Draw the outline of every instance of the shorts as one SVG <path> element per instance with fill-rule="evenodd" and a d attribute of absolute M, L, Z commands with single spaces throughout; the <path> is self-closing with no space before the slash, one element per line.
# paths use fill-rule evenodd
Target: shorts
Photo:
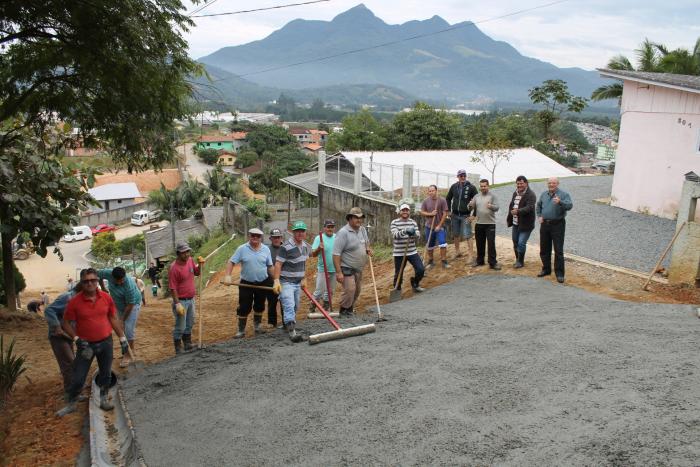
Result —
<path fill-rule="evenodd" d="M 467 239 L 472 238 L 473 234 L 471 224 L 468 215 L 462 215 L 452 214 L 451 221 L 451 225 L 453 238 L 460 237 Z"/>
<path fill-rule="evenodd" d="M 432 235 L 430 235 L 431 230 L 429 227 L 425 227 L 425 232 L 426 240 L 430 236 L 430 241 L 427 246 L 427 250 L 432 250 L 436 248 L 436 246 L 442 248 L 446 248 L 447 246 L 445 229 L 443 228 L 439 231 L 432 230 Z"/>

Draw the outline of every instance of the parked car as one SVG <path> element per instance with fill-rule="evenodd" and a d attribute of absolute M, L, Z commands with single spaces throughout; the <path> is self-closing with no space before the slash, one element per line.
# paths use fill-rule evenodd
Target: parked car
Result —
<path fill-rule="evenodd" d="M 90 229 L 93 235 L 97 235 L 101 233 L 108 232 L 112 232 L 118 229 L 117 228 L 117 227 L 113 225 L 105 224 L 100 224 Z"/>
<path fill-rule="evenodd" d="M 93 237 L 92 232 L 89 226 L 84 225 L 82 226 L 76 226 L 71 229 L 67 234 L 63 236 L 63 240 L 67 242 L 79 241 L 81 240 L 90 239 Z"/>
<path fill-rule="evenodd" d="M 161 215 L 161 210 L 146 211 L 148 210 L 140 210 L 133 213 L 131 219 L 131 224 L 138 226 L 143 225 L 159 220 Z"/>

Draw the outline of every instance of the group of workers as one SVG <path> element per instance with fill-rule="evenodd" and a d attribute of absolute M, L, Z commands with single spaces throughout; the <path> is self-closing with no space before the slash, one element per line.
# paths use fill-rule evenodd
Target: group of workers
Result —
<path fill-rule="evenodd" d="M 307 225 L 301 220 L 290 225 L 291 236 L 285 241 L 281 229 L 270 230 L 268 245 L 263 243 L 263 231 L 255 227 L 248 231 L 247 242 L 238 247 L 228 262 L 223 283 L 239 287 L 236 338 L 244 337 L 248 318 L 252 310 L 255 333 L 263 331 L 262 315 L 267 308 L 268 324 L 276 329 L 278 302 L 281 306 L 282 326 L 295 344 L 304 340 L 295 328 L 302 290 L 313 298 L 312 310 L 320 300 L 325 310 L 331 311 L 336 282 L 343 286 L 338 310 L 341 317 L 352 317 L 360 293 L 364 267 L 373 252 L 364 223 L 365 215 L 359 207 L 353 207 L 345 214 L 346 224 L 337 231 L 334 219 L 325 219 L 322 230 L 309 246 L 307 242 Z M 99 370 L 96 383 L 100 389 L 100 406 L 107 411 L 113 407 L 107 396 L 112 376 L 112 330 L 119 338 L 122 357 L 121 367 L 128 366 L 136 344 L 135 329 L 141 306 L 145 303 L 145 291 L 120 267 L 100 270 L 84 269 L 77 284 L 46 307 L 45 314 L 49 327 L 49 339 L 62 375 L 67 404 L 57 415 L 63 415 L 74 411 L 93 359 L 97 358 Z M 409 281 L 414 293 L 424 292 L 420 284 L 427 269 L 434 267 L 434 250 L 439 248 L 441 266 L 448 269 L 446 223 L 450 219 L 455 248 L 455 258 L 461 258 L 460 241 L 467 241 L 467 259 L 473 268 L 487 264 L 494 270 L 502 269 L 496 258 L 495 233 L 499 203 L 487 179 L 480 180 L 478 190 L 466 178 L 466 171 L 460 170 L 445 199 L 440 197 L 436 186 L 430 186 L 419 211 L 423 218 L 428 262 L 425 266 L 417 249 L 421 234 L 418 223 L 411 216 L 411 206 L 405 202 L 398 206 L 397 216 L 389 225 L 392 240 L 395 269 L 393 288 L 401 289 L 404 264 L 410 264 L 414 272 Z M 543 265 L 538 278 L 552 274 L 551 253 L 554 248 L 554 270 L 558 282 L 564 283 L 564 259 L 563 250 L 566 214 L 573 206 L 570 195 L 560 189 L 558 179 L 550 178 L 547 183 L 548 189 L 537 198 L 524 176 L 519 176 L 508 207 L 507 224 L 511 229 L 516 269 L 524 266 L 527 241 L 537 222 L 540 226 L 540 256 Z M 171 293 L 174 324 L 172 335 L 176 354 L 192 349 L 192 331 L 195 319 L 195 277 L 201 274 L 204 258 L 191 258 L 191 249 L 185 241 L 176 244 L 176 258 L 168 269 L 168 287 Z M 310 257 L 318 258 L 314 293 L 308 291 L 305 277 L 306 263 Z M 234 269 L 240 266 L 240 282 L 233 282 Z M 154 285 L 160 285 L 156 274 L 150 274 Z M 472 240 L 476 238 L 476 256 Z"/>

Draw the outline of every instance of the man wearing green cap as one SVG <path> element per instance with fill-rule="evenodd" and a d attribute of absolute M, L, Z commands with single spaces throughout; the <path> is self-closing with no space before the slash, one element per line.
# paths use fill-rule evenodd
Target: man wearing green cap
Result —
<path fill-rule="evenodd" d="M 305 277 L 306 262 L 311 252 L 310 246 L 305 242 L 307 226 L 303 221 L 295 221 L 291 228 L 293 236 L 284 242 L 278 253 L 276 260 L 274 274 L 275 279 L 273 288 L 278 292 L 283 312 L 283 322 L 291 340 L 296 343 L 302 341 L 302 336 L 295 331 L 296 313 L 299 308 L 301 287 L 306 288 Z"/>

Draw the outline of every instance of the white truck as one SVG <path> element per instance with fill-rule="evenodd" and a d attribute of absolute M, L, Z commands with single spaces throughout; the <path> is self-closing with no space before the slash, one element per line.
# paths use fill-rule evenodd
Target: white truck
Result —
<path fill-rule="evenodd" d="M 140 210 L 133 213 L 131 219 L 131 224 L 137 226 L 143 225 L 159 220 L 161 216 L 161 210 L 146 211 L 148 210 Z"/>

